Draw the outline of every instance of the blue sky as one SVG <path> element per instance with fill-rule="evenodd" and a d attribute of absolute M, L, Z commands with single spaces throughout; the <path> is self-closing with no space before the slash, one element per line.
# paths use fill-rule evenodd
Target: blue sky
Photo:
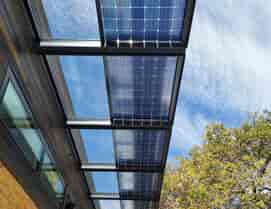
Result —
<path fill-rule="evenodd" d="M 222 0 L 218 1 L 198 0 L 195 13 L 189 45 L 187 52 L 186 61 L 178 103 L 173 134 L 171 141 L 168 162 L 176 163 L 175 157 L 182 155 L 186 156 L 191 148 L 202 143 L 204 128 L 207 124 L 214 122 L 223 122 L 227 127 L 239 126 L 247 117 L 249 112 L 259 111 L 271 108 L 270 86 L 270 71 L 271 61 L 270 57 L 271 51 L 271 28 L 267 21 L 271 19 L 271 1 L 261 0 Z M 103 78 L 102 58 L 78 58 L 66 57 L 61 58 L 66 77 L 71 94 L 74 99 L 74 106 L 78 116 L 96 116 L 102 118 L 108 115 L 108 108 L 104 105 L 106 100 L 105 85 Z M 51 0 L 43 0 L 46 10 L 50 12 L 48 17 L 52 32 L 55 38 L 67 38 L 88 39 L 97 38 L 98 34 L 94 1 L 84 0 L 69 0 L 64 2 Z M 101 143 L 95 145 L 100 153 L 101 146 L 106 144 L 102 159 L 106 161 L 107 155 L 113 155 L 109 150 L 112 145 L 104 140 L 103 134 L 108 138 L 108 133 L 96 133 L 84 132 L 84 137 L 90 139 L 89 145 L 94 142 L 96 136 L 100 138 Z"/>
<path fill-rule="evenodd" d="M 177 111 L 173 137 L 171 142 L 169 160 L 170 161 L 178 154 L 185 154 L 193 145 L 200 144 L 204 128 L 209 122 L 222 122 L 228 126 L 237 126 L 248 116 L 248 112 L 259 111 L 265 109 L 270 109 L 271 104 L 271 100 L 269 96 L 270 78 L 267 74 L 270 74 L 270 40 L 271 30 L 266 22 L 271 16 L 271 2 L 263 0 L 256 1 L 252 0 L 245 1 L 239 0 L 226 0 L 218 1 L 198 0 L 197 3 L 186 61 Z"/>

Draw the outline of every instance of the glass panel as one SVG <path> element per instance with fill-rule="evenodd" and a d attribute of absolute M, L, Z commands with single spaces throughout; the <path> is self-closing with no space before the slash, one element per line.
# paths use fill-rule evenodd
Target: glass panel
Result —
<path fill-rule="evenodd" d="M 33 167 L 36 169 L 38 164 L 37 163 L 42 161 L 43 165 L 42 164 L 41 169 L 49 165 L 51 166 L 48 168 L 54 168 L 52 161 L 49 156 L 50 154 L 46 147 L 43 143 L 39 130 L 32 128 L 34 125 L 32 116 L 30 112 L 26 103 L 21 96 L 19 90 L 14 88 L 15 87 L 11 81 L 9 81 L 6 88 L 3 96 L 1 100 L 0 113 L 1 119 L 3 119 L 8 127 L 11 134 L 13 138 L 17 144 L 24 153 L 24 157 L 31 162 Z M 63 182 L 58 173 L 54 171 L 42 170 L 42 174 L 46 177 L 53 189 L 57 193 L 63 193 L 64 189 Z"/>
<path fill-rule="evenodd" d="M 43 6 L 48 20 L 49 26 L 52 36 L 52 38 L 57 39 L 83 39 L 81 40 L 99 39 L 98 23 L 97 22 L 96 6 L 95 1 L 83 0 L 77 1 L 79 0 L 64 0 L 66 1 L 58 0 L 42 0 Z M 49 38 L 47 37 L 41 37 L 44 38 Z"/>
<path fill-rule="evenodd" d="M 60 177 L 57 172 L 53 171 L 42 171 L 42 172 L 46 177 L 48 181 L 52 187 L 55 192 L 59 194 L 65 193 L 64 192 L 64 188 L 63 183 Z"/>
<path fill-rule="evenodd" d="M 52 162 L 50 158 L 48 153 L 46 151 L 44 154 L 43 164 L 46 165 L 52 165 Z"/>
<path fill-rule="evenodd" d="M 43 148 L 42 140 L 41 139 L 38 130 L 31 128 L 32 120 L 31 116 L 26 109 L 14 86 L 11 81 L 9 81 L 1 102 L 0 115 L 5 122 L 9 128 L 11 134 L 12 134 L 13 138 L 24 153 L 26 158 L 31 162 L 33 162 L 35 167 L 36 161 L 40 161 Z"/>
<path fill-rule="evenodd" d="M 1 112 L 0 110 L 1 116 L 2 117 L 7 117 L 12 120 L 18 119 L 22 119 L 27 120 L 29 117 L 29 115 L 24 106 L 13 85 L 11 82 L 9 82 L 6 89 L 5 93 L 2 99 Z"/>
<path fill-rule="evenodd" d="M 119 172 L 118 175 L 119 182 L 120 188 L 120 195 L 124 195 L 129 197 L 130 194 L 134 193 L 145 196 L 146 195 L 152 195 L 159 194 L 159 189 L 161 174 L 157 173 L 152 173 L 132 172 Z"/>
<path fill-rule="evenodd" d="M 101 0 L 102 17 L 105 35 L 105 39 L 110 42 L 115 42 L 116 40 L 125 41 L 133 40 L 134 41 L 150 41 L 154 42 L 159 41 L 167 41 L 180 42 L 183 24 L 183 20 L 185 5 L 185 0 L 165 0 L 155 1 L 151 0 L 143 1 L 139 0 L 139 1 L 130 0 L 124 1 L 117 1 Z"/>
<path fill-rule="evenodd" d="M 117 166 L 121 167 L 138 166 L 151 166 L 162 167 L 162 159 L 163 151 L 166 145 L 166 132 L 157 130 L 113 130 L 115 147 L 116 157 L 116 162 Z"/>
<path fill-rule="evenodd" d="M 35 155 L 37 160 L 39 161 L 41 158 L 42 151 L 44 147 L 41 141 L 40 135 L 38 134 L 37 130 L 33 129 L 24 129 L 23 128 L 19 129 L 19 130 L 22 135 L 22 138 L 15 141 L 17 141 L 22 140 L 26 142 L 28 142 L 27 143 Z"/>
<path fill-rule="evenodd" d="M 117 174 L 114 172 L 88 172 L 92 177 L 94 184 L 94 190 L 95 192 L 108 193 L 118 193 L 118 187 Z"/>
<path fill-rule="evenodd" d="M 123 119 L 132 121 L 135 123 L 138 121 L 152 119 L 154 124 L 155 121 L 168 121 L 168 116 L 171 99 L 171 93 L 174 79 L 177 57 L 158 57 L 150 56 L 146 57 L 134 56 L 132 57 L 124 56 L 122 57 L 106 57 L 108 77 L 109 81 L 109 88 L 112 108 L 112 115 L 114 122 Z"/>
<path fill-rule="evenodd" d="M 60 56 L 61 69 L 63 73 L 72 103 L 76 118 L 100 118 L 102 119 L 109 118 L 108 102 L 104 72 L 103 60 L 102 57 L 91 57 L 69 56 Z M 68 117 L 72 119 L 75 117 L 72 113 L 68 113 Z"/>
<path fill-rule="evenodd" d="M 100 209 L 121 209 L 120 205 L 120 201 L 118 200 L 95 200 L 96 209 L 100 207 Z"/>
<path fill-rule="evenodd" d="M 114 152 L 113 142 L 112 135 L 112 131 L 110 130 L 81 130 L 80 132 L 83 139 L 83 141 L 85 149 L 87 156 L 87 160 L 92 163 L 115 163 Z"/>

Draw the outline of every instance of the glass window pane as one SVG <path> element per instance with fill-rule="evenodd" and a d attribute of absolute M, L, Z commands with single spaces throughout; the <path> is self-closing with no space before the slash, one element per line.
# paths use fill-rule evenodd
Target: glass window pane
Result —
<path fill-rule="evenodd" d="M 26 159 L 30 161 L 35 169 L 37 168 L 37 163 L 43 161 L 42 163 L 50 166 L 54 167 L 50 158 L 50 154 L 46 147 L 43 143 L 42 137 L 38 129 L 30 128 L 30 120 L 32 128 L 34 126 L 32 117 L 31 112 L 27 110 L 29 108 L 24 100 L 21 96 L 19 89 L 15 89 L 14 84 L 9 80 L 3 96 L 1 99 L 0 110 L 1 112 L 0 117 L 5 123 L 8 127 L 12 137 L 23 152 Z M 58 173 L 54 171 L 42 170 L 42 174 L 46 177 L 53 189 L 57 193 L 63 193 L 64 189 L 63 183 Z M 44 169 L 42 164 L 41 169 Z M 11 122 L 16 121 L 13 123 Z"/>
<path fill-rule="evenodd" d="M 28 121 L 32 121 L 32 117 L 28 112 L 11 81 L 9 81 L 5 90 L 1 103 L 1 117 L 9 128 L 11 134 L 13 138 L 17 144 L 24 153 L 26 158 L 31 162 L 33 162 L 35 167 L 35 163 L 40 161 L 43 148 L 42 140 L 37 129 L 29 128 L 31 123 Z"/>
<path fill-rule="evenodd" d="M 47 165 L 51 165 L 52 164 L 52 160 L 50 158 L 48 153 L 46 151 L 44 154 L 43 164 Z"/>
<path fill-rule="evenodd" d="M 85 150 L 87 157 L 88 162 L 95 163 L 115 163 L 114 150 L 112 135 L 112 131 L 110 130 L 80 130 L 83 141 Z"/>
<path fill-rule="evenodd" d="M 122 57 L 106 57 L 109 86 L 112 110 L 112 115 L 114 122 L 124 119 L 133 121 L 135 123 L 142 120 L 152 120 L 153 124 L 156 121 L 168 121 L 168 117 L 175 72 L 177 57 L 162 57 L 150 56 L 146 57 L 134 56 L 132 57 L 124 56 Z"/>
<path fill-rule="evenodd" d="M 103 61 L 102 57 L 66 56 L 60 56 L 59 58 L 62 72 L 64 76 L 71 100 L 73 108 L 75 115 L 68 113 L 68 117 L 71 119 L 78 118 L 98 118 L 102 119 L 109 118 L 109 114 L 108 101 L 107 95 Z M 50 70 L 56 70 L 55 68 Z"/>
<path fill-rule="evenodd" d="M 59 194 L 62 194 L 64 191 L 64 186 L 62 181 L 58 173 L 54 171 L 42 171 L 45 176 L 55 192 Z"/>
<path fill-rule="evenodd" d="M 118 193 L 118 187 L 117 174 L 114 172 L 88 172 L 89 175 L 92 175 L 92 177 L 94 184 L 94 192 L 92 189 L 92 192 L 111 193 Z"/>
<path fill-rule="evenodd" d="M 42 151 L 44 147 L 41 141 L 40 135 L 38 134 L 37 130 L 33 129 L 26 129 L 20 128 L 22 129 L 19 129 L 22 134 L 23 138 L 27 143 L 28 144 L 35 155 L 38 161 L 39 159 L 40 161 L 41 157 Z"/>
<path fill-rule="evenodd" d="M 98 23 L 97 22 L 96 6 L 95 1 L 83 0 L 77 1 L 79 0 L 64 0 L 66 1 L 58 0 L 42 0 L 43 6 L 48 20 L 49 26 L 52 36 L 52 38 L 57 39 L 79 39 L 84 40 L 99 39 Z M 48 38 L 47 36 L 42 38 Z"/>
<path fill-rule="evenodd" d="M 12 83 L 10 82 L 9 82 L 6 89 L 5 93 L 2 100 L 1 111 L 1 117 L 6 116 L 10 117 L 8 118 L 11 119 L 28 119 L 29 117 L 29 115 L 26 110 L 14 87 Z"/>

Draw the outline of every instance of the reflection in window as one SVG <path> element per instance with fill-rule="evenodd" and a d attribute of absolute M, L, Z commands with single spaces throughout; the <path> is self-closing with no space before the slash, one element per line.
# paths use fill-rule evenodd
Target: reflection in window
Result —
<path fill-rule="evenodd" d="M 9 81 L 1 103 L 1 119 L 3 119 L 7 125 L 15 141 L 25 154 L 28 160 L 33 163 L 34 162 L 33 166 L 37 166 L 41 159 L 42 152 L 43 146 L 41 139 L 37 131 L 32 128 L 32 120 L 31 116 L 29 112 L 26 108 L 16 91 L 15 87 L 11 81 Z"/>
<path fill-rule="evenodd" d="M 56 171 L 48 171 L 44 170 L 46 171 L 41 172 L 45 175 L 49 182 L 52 187 L 57 194 L 63 194 L 64 192 L 64 188 L 61 177 L 59 175 Z"/>
<path fill-rule="evenodd" d="M 47 147 L 42 138 L 40 131 L 34 127 L 34 121 L 31 113 L 28 106 L 16 85 L 15 85 L 10 79 L 5 87 L 3 94 L 1 98 L 0 109 L 0 119 L 4 121 L 16 143 L 22 151 L 27 160 L 31 163 L 32 167 L 39 170 L 45 168 L 42 172 L 43 173 L 54 192 L 59 193 L 63 193 L 64 189 L 64 185 L 59 174 L 55 171 L 55 167 L 53 163 L 52 159 Z M 48 170 L 49 167 L 52 170 Z"/>

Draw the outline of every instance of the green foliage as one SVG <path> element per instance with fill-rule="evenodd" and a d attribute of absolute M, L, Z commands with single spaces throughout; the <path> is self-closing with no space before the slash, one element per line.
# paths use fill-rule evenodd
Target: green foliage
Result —
<path fill-rule="evenodd" d="M 226 128 L 221 124 L 212 124 L 206 128 L 205 140 L 203 145 L 192 150 L 189 158 L 180 158 L 180 166 L 176 169 L 169 169 L 165 177 L 160 204 L 161 209 L 226 209 L 234 208 L 251 209 L 266 209 L 271 208 L 271 115 L 268 111 L 260 115 L 254 114 L 249 121 L 245 123 L 239 128 Z"/>

